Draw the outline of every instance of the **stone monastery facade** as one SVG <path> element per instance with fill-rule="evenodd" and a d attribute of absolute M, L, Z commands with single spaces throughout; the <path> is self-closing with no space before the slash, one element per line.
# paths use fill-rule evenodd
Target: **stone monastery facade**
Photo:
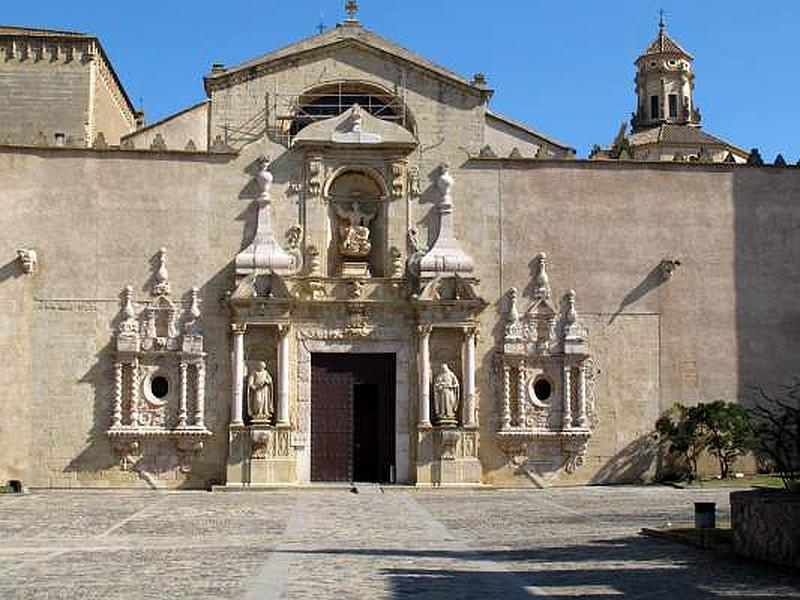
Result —
<path fill-rule="evenodd" d="M 547 486 L 648 479 L 659 466 L 651 435 L 656 417 L 675 403 L 738 398 L 748 385 L 785 383 L 795 374 L 800 337 L 796 315 L 800 176 L 795 167 L 763 166 L 755 156 L 700 130 L 690 57 L 662 28 L 637 63 L 637 105 L 631 128 L 585 161 L 559 141 L 488 110 L 491 93 L 482 74 L 466 79 L 366 30 L 349 1 L 349 17 L 336 28 L 232 68 L 216 65 L 204 79 L 208 100 L 157 123 L 143 126 L 96 38 L 82 34 L 0 27 L 0 309 L 0 480 L 19 479 L 32 487 L 250 487 L 336 481 L 369 481 L 427 486 Z"/>

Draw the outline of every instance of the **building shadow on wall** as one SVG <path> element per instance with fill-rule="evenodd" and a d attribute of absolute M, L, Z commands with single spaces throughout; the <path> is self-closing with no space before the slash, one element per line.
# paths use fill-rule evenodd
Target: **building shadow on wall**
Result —
<path fill-rule="evenodd" d="M 644 434 L 634 440 L 607 461 L 590 480 L 592 484 L 625 483 L 644 483 L 659 479 L 666 474 L 665 470 L 666 465 L 663 447 L 658 442 L 653 434 Z"/>
<path fill-rule="evenodd" d="M 797 357 L 800 353 L 800 283 L 798 268 L 800 264 L 800 236 L 798 232 L 798 196 L 800 192 L 800 172 L 797 168 L 772 166 L 754 167 L 734 167 L 732 178 L 734 221 L 734 273 L 736 336 L 736 372 L 738 376 L 737 398 L 745 399 L 751 396 L 753 387 L 762 387 L 771 392 L 780 393 L 780 386 L 791 384 L 800 373 Z"/>
<path fill-rule="evenodd" d="M 23 275 L 24 273 L 23 269 L 19 260 L 15 258 L 0 267 L 0 284 L 9 279 L 18 277 Z"/>
<path fill-rule="evenodd" d="M 646 276 L 643 280 L 627 293 L 621 301 L 619 306 L 608 321 L 610 325 L 630 306 L 661 285 L 666 281 L 664 275 L 663 271 L 660 265 L 656 265 Z"/>

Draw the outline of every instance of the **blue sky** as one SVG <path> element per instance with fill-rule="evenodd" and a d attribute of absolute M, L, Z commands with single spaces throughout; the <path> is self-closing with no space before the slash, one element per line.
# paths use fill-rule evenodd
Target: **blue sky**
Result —
<path fill-rule="evenodd" d="M 800 75 L 797 65 L 797 32 L 800 27 L 800 3 L 796 0 L 622 0 L 590 1 L 497 0 L 490 2 L 445 0 L 361 1 L 359 17 L 364 26 L 465 76 L 484 71 L 495 94 L 490 108 L 569 143 L 584 157 L 594 143 L 607 144 L 634 107 L 634 59 L 656 35 L 659 9 L 665 10 L 669 33 L 695 57 L 696 101 L 702 112 L 704 129 L 744 148 L 758 147 L 770 162 L 779 151 L 793 164 L 800 158 Z M 315 33 L 320 20 L 329 28 L 344 17 L 344 0 L 246 0 L 177 2 L 144 0 L 134 2 L 39 0 L 32 2 L 7 2 L 0 12 L 0 24 L 81 30 L 99 36 L 135 105 L 142 101 L 150 123 L 205 98 L 201 78 L 216 61 L 230 66 Z"/>

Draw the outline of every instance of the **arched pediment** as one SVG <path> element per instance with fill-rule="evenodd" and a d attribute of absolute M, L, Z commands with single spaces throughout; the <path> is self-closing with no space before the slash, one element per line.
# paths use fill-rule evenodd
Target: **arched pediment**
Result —
<path fill-rule="evenodd" d="M 377 118 L 356 104 L 338 116 L 312 123 L 300 131 L 293 141 L 293 147 L 360 148 L 390 148 L 409 152 L 417 146 L 417 141 L 407 129 L 395 123 Z"/>

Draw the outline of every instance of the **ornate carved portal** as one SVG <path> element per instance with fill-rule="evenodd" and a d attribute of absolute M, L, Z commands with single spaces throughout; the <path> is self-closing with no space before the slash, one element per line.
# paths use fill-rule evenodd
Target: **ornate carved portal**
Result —
<path fill-rule="evenodd" d="M 302 269 L 284 269 L 281 252 L 259 253 L 256 245 L 253 256 L 270 256 L 276 268 L 237 258 L 236 282 L 228 300 L 231 317 L 232 361 L 229 485 L 263 485 L 305 483 L 318 479 L 347 477 L 342 472 L 331 473 L 317 459 L 325 454 L 326 442 L 314 436 L 312 388 L 311 353 L 392 353 L 396 360 L 394 449 L 397 482 L 425 485 L 480 483 L 481 471 L 477 455 L 476 332 L 486 303 L 477 295 L 478 280 L 472 275 L 473 261 L 459 246 L 452 227 L 454 180 L 446 167 L 435 171 L 440 179 L 439 235 L 429 251 L 416 252 L 414 260 L 405 261 L 400 248 L 405 248 L 407 204 L 400 202 L 409 191 L 406 156 L 411 145 L 393 140 L 392 131 L 381 125 L 380 141 L 365 136 L 375 124 L 369 115 L 363 115 L 357 132 L 332 138 L 333 132 L 346 132 L 321 122 L 308 127 L 296 138 L 297 149 L 305 151 L 307 166 L 301 241 L 297 249 L 306 259 Z M 354 125 L 351 119 L 336 117 L 344 128 Z M 382 153 L 368 152 L 373 144 L 383 144 Z M 274 400 L 274 416 L 270 410 L 269 379 Z M 263 235 L 259 244 L 276 247 Z M 271 182 L 271 177 L 261 173 L 258 180 Z"/>
<path fill-rule="evenodd" d="M 512 462 L 523 469 L 537 485 L 545 486 L 561 470 L 572 473 L 583 464 L 587 443 L 593 431 L 594 421 L 593 391 L 594 367 L 589 352 L 586 332 L 579 322 L 575 306 L 576 293 L 570 289 L 564 296 L 559 308 L 553 306 L 547 269 L 547 256 L 542 252 L 535 259 L 536 266 L 531 288 L 531 299 L 525 311 L 519 312 L 517 289 L 511 288 L 507 294 L 506 319 L 502 347 L 497 356 L 499 411 L 498 441 Z"/>

